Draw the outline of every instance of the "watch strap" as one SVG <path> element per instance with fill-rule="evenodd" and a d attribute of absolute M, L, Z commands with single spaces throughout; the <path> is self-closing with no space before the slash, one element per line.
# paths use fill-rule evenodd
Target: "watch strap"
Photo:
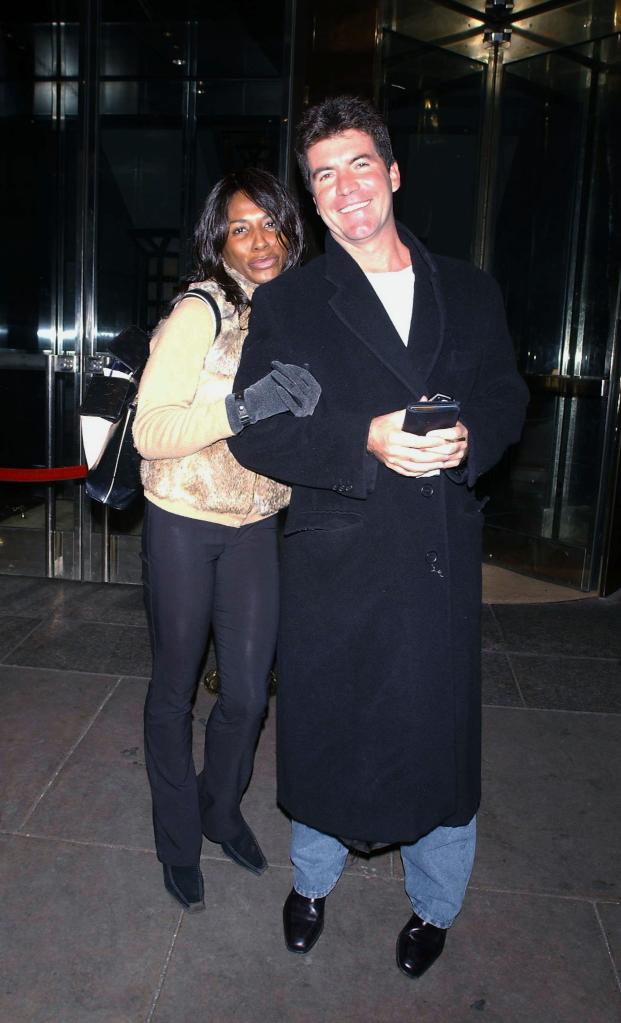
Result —
<path fill-rule="evenodd" d="M 233 395 L 234 400 L 237 410 L 242 429 L 251 424 L 251 420 L 245 403 L 244 392 L 235 392 Z"/>

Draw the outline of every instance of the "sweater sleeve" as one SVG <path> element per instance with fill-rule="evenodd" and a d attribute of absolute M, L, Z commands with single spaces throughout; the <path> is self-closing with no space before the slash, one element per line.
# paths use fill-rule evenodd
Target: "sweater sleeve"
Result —
<path fill-rule="evenodd" d="M 145 460 L 182 457 L 196 452 L 220 439 L 231 437 L 232 433 L 227 417 L 224 399 L 231 386 L 222 384 L 221 393 L 197 393 L 204 361 L 215 339 L 215 318 L 211 309 L 199 299 L 189 298 L 180 302 L 160 327 L 153 339 L 151 352 L 141 380 L 133 432 L 136 448 Z"/>

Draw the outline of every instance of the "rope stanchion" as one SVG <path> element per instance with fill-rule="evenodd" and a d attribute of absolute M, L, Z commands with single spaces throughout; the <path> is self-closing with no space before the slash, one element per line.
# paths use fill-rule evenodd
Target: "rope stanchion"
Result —
<path fill-rule="evenodd" d="M 0 468 L 0 482 L 53 482 L 63 480 L 84 479 L 88 472 L 88 465 L 76 465 L 53 468 L 36 468 L 30 469 Z"/>

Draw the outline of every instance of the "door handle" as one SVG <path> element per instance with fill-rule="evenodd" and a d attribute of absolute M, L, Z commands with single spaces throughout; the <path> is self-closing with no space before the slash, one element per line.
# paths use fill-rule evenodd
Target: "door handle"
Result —
<path fill-rule="evenodd" d="M 608 395 L 609 381 L 609 376 L 572 376 L 556 374 L 530 374 L 526 373 L 524 378 L 532 392 L 543 392 L 556 394 L 563 397 L 593 397 L 604 398 Z"/>

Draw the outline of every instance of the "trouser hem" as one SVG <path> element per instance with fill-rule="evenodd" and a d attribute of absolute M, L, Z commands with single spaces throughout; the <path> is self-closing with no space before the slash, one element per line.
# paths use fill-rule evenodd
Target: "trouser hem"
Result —
<path fill-rule="evenodd" d="M 438 921 L 438 919 L 433 919 L 421 904 L 417 903 L 415 900 L 408 896 L 414 912 L 420 917 L 423 922 L 431 925 L 443 930 L 448 930 L 455 921 L 457 914 L 448 921 Z"/>
<path fill-rule="evenodd" d="M 340 878 L 340 874 L 328 888 L 322 891 L 303 891 L 294 884 L 293 887 L 296 892 L 303 897 L 315 899 L 327 897 L 335 887 Z"/>

